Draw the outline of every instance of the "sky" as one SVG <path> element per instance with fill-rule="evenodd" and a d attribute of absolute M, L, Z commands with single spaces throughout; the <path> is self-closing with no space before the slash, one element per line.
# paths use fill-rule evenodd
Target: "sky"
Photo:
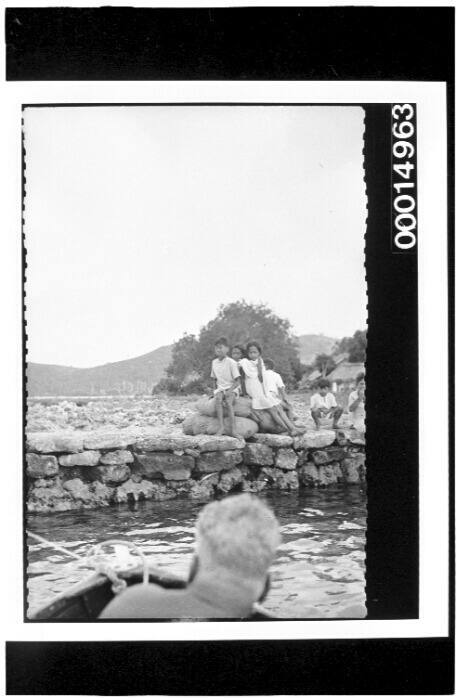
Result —
<path fill-rule="evenodd" d="M 195 333 L 215 316 L 219 306 L 243 298 L 249 302 L 265 302 L 280 316 L 289 318 L 295 335 L 320 333 L 337 338 L 350 335 L 366 325 L 366 293 L 364 259 L 364 239 L 367 215 L 363 163 L 363 109 L 359 107 L 176 107 L 110 107 L 29 107 L 24 112 L 25 172 L 25 227 L 27 256 L 26 311 L 29 361 L 85 367 L 134 357 L 178 340 L 185 332 Z"/>

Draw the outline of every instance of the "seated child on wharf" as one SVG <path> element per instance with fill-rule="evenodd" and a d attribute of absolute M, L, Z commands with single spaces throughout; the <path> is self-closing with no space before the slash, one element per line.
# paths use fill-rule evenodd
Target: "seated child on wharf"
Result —
<path fill-rule="evenodd" d="M 352 416 L 352 427 L 361 433 L 365 433 L 365 376 L 363 372 L 357 374 L 355 390 L 349 394 L 348 409 Z"/>
<path fill-rule="evenodd" d="M 275 424 L 279 426 L 283 431 L 288 431 L 293 437 L 304 432 L 300 431 L 287 415 L 282 406 L 280 398 L 275 398 L 269 393 L 264 380 L 265 368 L 262 356 L 262 347 L 255 341 L 249 341 L 246 348 L 247 358 L 240 359 L 240 365 L 244 372 L 246 389 L 248 395 L 252 401 L 252 411 L 259 413 L 263 412 L 269 415 Z"/>
<path fill-rule="evenodd" d="M 233 345 L 231 352 L 231 358 L 236 361 L 238 368 L 240 372 L 241 386 L 241 396 L 247 396 L 244 371 L 240 364 L 241 360 L 245 357 L 245 353 L 244 348 L 240 345 Z"/>
<path fill-rule="evenodd" d="M 235 419 L 233 406 L 236 394 L 239 394 L 240 388 L 240 372 L 236 361 L 228 356 L 229 348 L 228 341 L 224 336 L 216 341 L 214 346 L 216 357 L 212 362 L 211 378 L 214 380 L 214 395 L 216 402 L 216 410 L 219 423 L 218 435 L 224 434 L 224 421 L 223 408 L 225 404 L 227 408 L 230 434 L 236 438 L 242 438 L 235 432 Z"/>
<path fill-rule="evenodd" d="M 332 427 L 336 428 L 339 420 L 343 412 L 343 409 L 337 405 L 334 394 L 330 390 L 330 382 L 326 379 L 320 379 L 317 384 L 317 392 L 312 395 L 310 404 L 311 410 L 311 414 L 316 426 L 316 430 L 320 428 L 320 420 L 323 418 L 332 418 L 333 422 Z"/>
<path fill-rule="evenodd" d="M 275 365 L 272 359 L 268 358 L 264 359 L 265 371 L 265 381 L 267 390 L 274 398 L 279 399 L 284 410 L 292 421 L 295 419 L 292 406 L 287 396 L 283 380 L 280 374 L 275 371 Z"/>

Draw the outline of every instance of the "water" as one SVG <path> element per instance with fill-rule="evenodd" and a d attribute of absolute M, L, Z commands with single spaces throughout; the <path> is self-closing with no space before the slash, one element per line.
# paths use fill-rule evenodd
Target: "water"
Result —
<path fill-rule="evenodd" d="M 366 500 L 365 493 L 355 486 L 336 490 L 311 490 L 294 494 L 269 494 L 265 498 L 275 511 L 281 526 L 282 542 L 271 570 L 271 590 L 264 604 L 269 611 L 283 618 L 360 618 L 365 616 L 365 552 Z M 29 516 L 28 524 L 29 530 L 59 544 L 80 555 L 86 555 L 93 544 L 111 538 L 122 538 L 137 544 L 145 554 L 151 557 L 152 564 L 186 578 L 194 548 L 194 521 L 202 504 L 183 500 L 172 500 L 165 502 L 146 501 L 114 508 Z M 87 576 L 89 572 L 78 561 L 29 539 L 28 596 L 29 610 L 32 612 L 77 581 Z"/>

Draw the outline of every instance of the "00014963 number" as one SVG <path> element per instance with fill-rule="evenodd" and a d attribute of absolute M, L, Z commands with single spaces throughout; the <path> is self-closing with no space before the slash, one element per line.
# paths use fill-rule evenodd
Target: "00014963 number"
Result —
<path fill-rule="evenodd" d="M 416 247 L 417 239 L 417 205 L 416 201 L 417 183 L 416 156 L 416 116 L 415 105 L 409 104 L 394 104 L 392 108 L 392 239 L 393 251 L 398 252 L 412 251 Z"/>

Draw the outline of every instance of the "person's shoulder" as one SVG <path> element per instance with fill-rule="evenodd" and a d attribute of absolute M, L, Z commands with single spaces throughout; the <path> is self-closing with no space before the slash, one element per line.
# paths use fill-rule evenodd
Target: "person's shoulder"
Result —
<path fill-rule="evenodd" d="M 162 604 L 164 593 L 164 589 L 156 584 L 135 584 L 124 591 L 118 596 L 113 599 L 104 610 L 100 617 L 104 618 L 129 617 L 146 617 L 154 608 L 155 603 L 159 608 Z"/>
<path fill-rule="evenodd" d="M 231 365 L 236 365 L 236 366 L 238 365 L 236 361 L 232 358 L 230 357 L 226 357 L 226 358 Z"/>

